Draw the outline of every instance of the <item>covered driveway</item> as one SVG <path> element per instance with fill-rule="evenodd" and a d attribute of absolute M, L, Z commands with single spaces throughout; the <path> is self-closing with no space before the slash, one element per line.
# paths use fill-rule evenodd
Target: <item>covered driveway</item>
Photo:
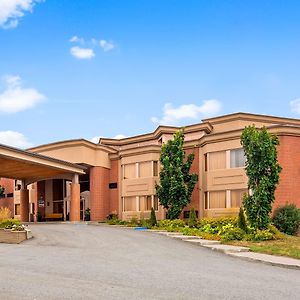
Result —
<path fill-rule="evenodd" d="M 27 188 L 29 184 L 43 180 L 57 178 L 63 178 L 72 180 L 71 189 L 71 209 L 70 213 L 71 221 L 80 221 L 80 188 L 78 176 L 85 173 L 85 167 L 50 157 L 15 148 L 0 144 L 0 177 L 13 179 L 17 180 L 21 180 L 20 201 L 20 209 L 21 221 L 25 222 L 29 222 L 29 192 Z"/>

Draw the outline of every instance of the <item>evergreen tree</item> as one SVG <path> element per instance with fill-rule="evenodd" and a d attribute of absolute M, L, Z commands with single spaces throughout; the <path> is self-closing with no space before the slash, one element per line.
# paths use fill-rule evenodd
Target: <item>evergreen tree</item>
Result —
<path fill-rule="evenodd" d="M 156 190 L 160 203 L 167 211 L 167 218 L 172 219 L 178 218 L 183 208 L 190 203 L 193 190 L 198 179 L 198 174 L 189 174 L 190 169 L 195 155 L 190 153 L 185 161 L 185 153 L 183 149 L 184 139 L 184 135 L 183 130 L 179 130 L 174 134 L 173 139 L 162 145 L 160 160 L 162 168 L 160 172 L 160 183 L 156 185 Z"/>
<path fill-rule="evenodd" d="M 157 225 L 157 221 L 154 208 L 152 206 L 151 210 L 150 219 L 150 225 L 153 227 Z"/>
<path fill-rule="evenodd" d="M 248 177 L 248 187 L 250 190 L 250 195 L 246 196 L 243 203 L 250 225 L 256 229 L 263 229 L 267 228 L 270 222 L 270 214 L 272 210 L 272 204 L 275 199 L 275 191 L 276 187 L 279 182 L 279 176 L 281 168 L 277 160 L 277 146 L 279 145 L 279 141 L 278 137 L 269 133 L 265 127 L 257 130 L 254 125 L 250 126 L 244 128 L 241 138 L 241 142 L 246 156 L 246 173 Z"/>
<path fill-rule="evenodd" d="M 190 210 L 188 222 L 188 226 L 191 228 L 195 227 L 197 223 L 197 219 L 196 212 L 194 208 L 193 208 Z"/>

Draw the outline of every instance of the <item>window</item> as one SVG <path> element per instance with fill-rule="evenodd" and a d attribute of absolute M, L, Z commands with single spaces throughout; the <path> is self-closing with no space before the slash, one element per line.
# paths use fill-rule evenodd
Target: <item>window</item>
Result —
<path fill-rule="evenodd" d="M 150 161 L 146 162 L 140 162 L 139 165 L 139 177 L 142 178 L 148 177 L 152 177 L 152 162 Z"/>
<path fill-rule="evenodd" d="M 140 196 L 139 199 L 139 210 L 142 211 L 150 211 L 152 207 L 152 197 L 148 195 L 149 196 Z"/>
<path fill-rule="evenodd" d="M 248 194 L 248 191 L 245 189 L 241 189 L 243 190 L 231 190 L 231 207 L 234 208 L 239 208 L 241 206 L 242 202 L 242 200 L 245 194 Z"/>
<path fill-rule="evenodd" d="M 212 209 L 222 208 L 226 208 L 226 191 L 215 191 L 213 192 L 209 192 L 209 208 Z"/>
<path fill-rule="evenodd" d="M 245 165 L 246 159 L 244 154 L 244 150 L 242 149 L 233 149 L 235 150 L 230 150 L 230 168 L 237 168 L 244 167 Z"/>
<path fill-rule="evenodd" d="M 209 160 L 208 165 L 209 163 L 209 170 L 225 169 L 226 167 L 226 152 L 224 151 L 220 151 L 218 152 L 213 152 L 209 153 L 209 157 L 208 155 Z"/>
<path fill-rule="evenodd" d="M 20 215 L 20 204 L 15 204 L 15 215 Z"/>
<path fill-rule="evenodd" d="M 124 211 L 136 211 L 136 197 L 124 197 Z"/>
<path fill-rule="evenodd" d="M 205 192 L 204 195 L 204 205 L 205 209 L 208 209 L 209 208 L 208 199 L 208 192 Z"/>
<path fill-rule="evenodd" d="M 204 168 L 205 172 L 208 171 L 208 156 L 207 158 L 208 154 L 206 154 L 208 153 L 204 154 Z"/>
<path fill-rule="evenodd" d="M 153 176 L 158 176 L 158 161 L 153 161 Z"/>
<path fill-rule="evenodd" d="M 158 211 L 159 204 L 158 197 L 156 196 L 154 196 L 154 210 L 157 211 Z"/>
<path fill-rule="evenodd" d="M 123 165 L 123 179 L 129 179 L 136 178 L 136 164 L 126 164 L 128 165 Z"/>

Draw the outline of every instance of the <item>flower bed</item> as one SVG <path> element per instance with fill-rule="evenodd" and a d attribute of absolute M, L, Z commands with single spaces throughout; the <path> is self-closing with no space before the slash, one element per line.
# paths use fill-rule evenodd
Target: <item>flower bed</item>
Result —
<path fill-rule="evenodd" d="M 15 219 L 6 219 L 1 221 L 0 226 L 0 243 L 18 244 L 22 242 L 27 239 L 27 235 L 26 226 L 22 225 L 20 221 Z"/>

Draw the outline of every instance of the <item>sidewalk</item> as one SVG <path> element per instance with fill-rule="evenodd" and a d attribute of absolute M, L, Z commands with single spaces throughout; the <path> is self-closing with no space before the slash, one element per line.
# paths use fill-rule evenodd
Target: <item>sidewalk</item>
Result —
<path fill-rule="evenodd" d="M 208 248 L 214 251 L 219 251 L 231 256 L 246 260 L 257 261 L 267 264 L 271 265 L 300 270 L 300 260 L 282 256 L 278 256 L 259 253 L 249 251 L 249 248 L 230 245 L 222 244 L 218 241 L 209 240 L 205 240 L 195 236 L 191 237 L 188 237 L 180 233 L 169 232 L 156 230 L 145 230 L 148 232 L 163 235 L 171 238 L 183 240 L 184 242 Z"/>

